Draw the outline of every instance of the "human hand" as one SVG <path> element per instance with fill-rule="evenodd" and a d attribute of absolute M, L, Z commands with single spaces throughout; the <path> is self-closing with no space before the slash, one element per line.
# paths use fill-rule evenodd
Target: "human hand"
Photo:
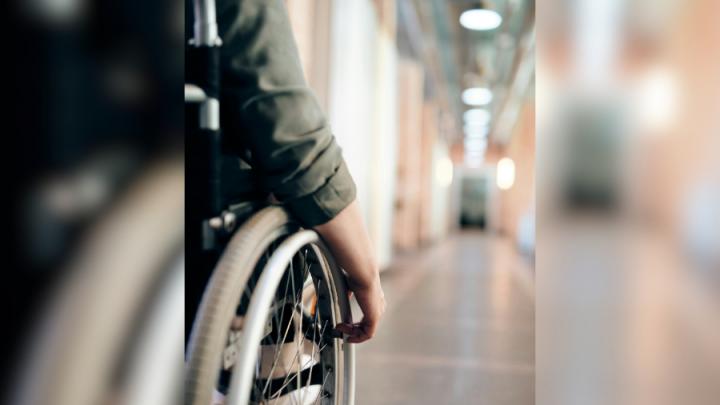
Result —
<path fill-rule="evenodd" d="M 361 321 L 353 324 L 341 323 L 336 326 L 336 330 L 348 335 L 347 342 L 354 343 L 360 343 L 369 340 L 375 335 L 382 317 L 385 311 L 386 305 L 383 290 L 378 276 L 370 285 L 364 286 L 358 285 L 350 281 L 349 286 L 351 291 L 355 296 L 358 303 L 363 313 L 363 317 Z"/>

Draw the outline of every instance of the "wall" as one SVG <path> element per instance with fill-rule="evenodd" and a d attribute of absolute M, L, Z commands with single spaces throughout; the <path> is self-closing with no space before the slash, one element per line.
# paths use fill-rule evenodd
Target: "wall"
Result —
<path fill-rule="evenodd" d="M 395 249 L 404 250 L 416 249 L 424 242 L 435 241 L 447 235 L 450 185 L 437 180 L 438 165 L 447 165 L 448 148 L 441 139 L 441 111 L 436 101 L 425 98 L 425 68 L 421 62 L 408 58 L 398 58 L 396 2 L 376 0 L 286 0 L 306 77 L 328 115 L 330 124 L 358 188 L 357 199 L 365 218 L 381 267 L 389 266 Z"/>
<path fill-rule="evenodd" d="M 524 104 L 519 115 L 519 119 L 513 130 L 513 134 L 510 142 L 499 157 L 509 157 L 515 162 L 515 180 L 513 186 L 508 190 L 498 190 L 497 197 L 499 201 L 498 207 L 499 221 L 499 230 L 517 242 L 521 226 L 527 226 L 521 223 L 529 212 L 534 214 L 535 198 L 535 111 L 533 99 L 528 99 Z"/>
<path fill-rule="evenodd" d="M 420 63 L 411 59 L 401 58 L 398 64 L 398 153 L 397 169 L 391 173 L 397 177 L 397 188 L 395 210 L 394 233 L 394 244 L 400 250 L 409 250 L 418 247 L 420 240 L 419 218 L 420 214 L 421 172 L 421 142 L 422 128 L 424 71 Z"/>

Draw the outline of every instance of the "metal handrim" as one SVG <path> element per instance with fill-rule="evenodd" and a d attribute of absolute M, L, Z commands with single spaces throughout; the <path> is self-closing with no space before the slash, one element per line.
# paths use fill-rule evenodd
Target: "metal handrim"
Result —
<path fill-rule="evenodd" d="M 301 231 L 289 237 L 280 245 L 267 262 L 257 283 L 245 316 L 241 338 L 238 344 L 239 350 L 235 364 L 227 404 L 245 404 L 252 400 L 263 403 L 316 403 L 341 403 L 334 395 L 336 386 L 343 373 L 335 369 L 343 362 L 340 351 L 332 338 L 327 338 L 334 324 L 340 317 L 330 298 L 332 283 L 327 270 L 327 262 L 320 263 L 321 272 L 313 274 L 308 266 L 300 270 L 300 280 L 294 280 L 297 269 L 293 268 L 293 258 L 305 246 L 305 260 L 308 260 L 308 244 L 320 242 L 318 237 L 313 231 Z M 268 317 L 278 326 L 275 351 L 269 371 L 264 366 L 262 340 L 267 334 Z M 277 317 L 279 306 L 286 307 L 288 303 L 283 299 L 279 305 L 272 301 L 277 299 L 277 292 L 283 289 L 282 281 L 286 273 L 283 297 L 287 297 L 287 289 L 292 283 L 292 300 L 290 314 L 286 316 L 284 308 Z M 278 364 L 283 350 L 287 348 L 287 337 L 294 323 L 292 344 L 297 344 L 294 357 L 291 353 Z M 316 295 L 315 309 L 309 308 L 302 300 L 302 292 L 314 288 Z M 319 262 L 324 259 L 318 247 L 311 247 Z M 314 384 L 313 373 L 322 380 L 319 388 Z M 266 377 L 259 382 L 263 389 L 258 388 L 257 377 Z M 304 283 L 308 278 L 312 278 L 313 284 Z M 308 318 L 305 327 L 303 327 L 303 318 Z M 306 336 L 311 329 L 313 336 Z M 271 381 L 274 386 L 268 391 Z"/>

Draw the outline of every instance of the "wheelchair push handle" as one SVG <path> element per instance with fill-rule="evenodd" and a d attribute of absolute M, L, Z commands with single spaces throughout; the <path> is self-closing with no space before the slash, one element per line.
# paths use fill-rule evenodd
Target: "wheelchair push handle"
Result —
<path fill-rule="evenodd" d="M 211 47 L 219 45 L 219 41 L 216 14 L 216 6 L 214 0 L 193 0 L 194 10 L 193 42 L 195 46 L 207 46 Z"/>
<path fill-rule="evenodd" d="M 223 218 L 223 211 L 221 191 L 222 166 L 221 161 L 221 139 L 219 94 L 220 90 L 220 47 L 222 43 L 218 34 L 215 0 L 193 0 L 194 21 L 192 37 L 189 41 L 187 50 L 188 54 L 186 69 L 185 99 L 186 103 L 198 104 L 198 128 L 192 135 L 186 138 L 186 147 L 193 152 L 193 158 L 189 159 L 190 169 L 198 174 L 191 187 L 206 197 L 200 207 L 200 214 L 203 218 L 203 244 L 210 248 L 215 244 L 217 228 L 214 224 Z"/>

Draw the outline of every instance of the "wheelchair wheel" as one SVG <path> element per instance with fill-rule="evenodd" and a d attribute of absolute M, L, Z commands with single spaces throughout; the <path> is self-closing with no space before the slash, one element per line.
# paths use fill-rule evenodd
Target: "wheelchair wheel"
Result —
<path fill-rule="evenodd" d="M 151 403 L 161 405 L 176 403 L 182 380 L 182 357 L 178 356 L 182 347 L 182 307 L 184 288 L 184 265 L 182 253 L 184 230 L 184 167 L 182 157 L 155 162 L 147 172 L 137 179 L 117 201 L 113 209 L 91 228 L 66 269 L 69 273 L 47 304 L 44 313 L 30 339 L 10 403 L 48 405 L 90 405 L 108 403 L 122 405 Z"/>
<path fill-rule="evenodd" d="M 185 395 L 185 405 L 211 405 L 214 390 L 228 393 L 227 404 L 352 404 L 354 396 L 354 358 L 352 346 L 334 333 L 334 326 L 340 322 L 352 322 L 344 276 L 313 231 L 300 231 L 280 207 L 268 207 L 254 216 L 234 235 L 217 265 L 206 290 L 194 323 L 187 355 Z"/>

